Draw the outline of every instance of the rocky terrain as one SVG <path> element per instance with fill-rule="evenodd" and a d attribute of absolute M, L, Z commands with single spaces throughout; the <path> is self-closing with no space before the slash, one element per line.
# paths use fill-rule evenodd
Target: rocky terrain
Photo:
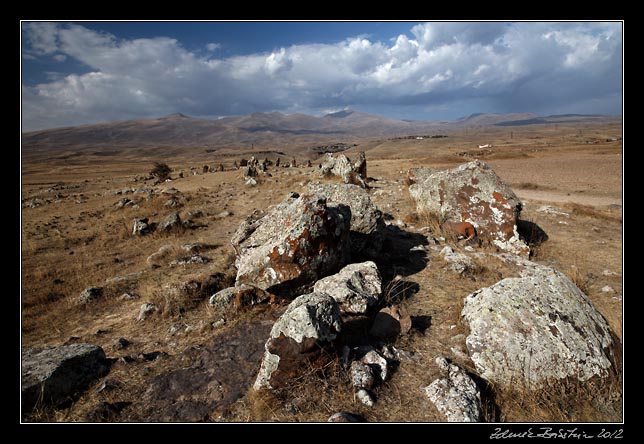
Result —
<path fill-rule="evenodd" d="M 488 156 L 465 156 L 462 140 L 447 148 L 439 138 L 432 152 L 407 150 L 411 158 L 391 157 L 417 139 L 393 140 L 390 154 L 380 155 L 383 143 L 368 142 L 338 153 L 296 160 L 273 154 L 222 160 L 207 168 L 178 162 L 165 182 L 147 172 L 100 175 L 78 167 L 72 180 L 45 180 L 38 163 L 29 163 L 23 176 L 22 291 L 22 417 L 24 421 L 137 422 L 250 421 L 409 422 L 622 421 L 622 246 L 621 187 L 592 192 L 593 180 L 611 180 L 605 177 L 584 178 L 580 199 L 541 170 L 525 171 L 526 165 L 565 159 L 571 151 L 534 144 L 493 148 Z M 602 146 L 576 145 L 577 167 L 586 165 L 584 156 L 602 160 L 621 176 L 621 144 Z M 524 171 L 515 175 L 516 162 L 524 162 Z"/>

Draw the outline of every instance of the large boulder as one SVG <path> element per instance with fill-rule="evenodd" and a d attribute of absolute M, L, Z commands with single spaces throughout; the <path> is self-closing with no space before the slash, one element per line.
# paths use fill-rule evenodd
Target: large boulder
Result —
<path fill-rule="evenodd" d="M 287 308 L 280 318 L 274 324 L 269 338 L 265 345 L 265 352 L 260 369 L 253 387 L 257 390 L 264 388 L 272 389 L 283 386 L 293 377 L 297 374 L 303 362 L 334 340 L 343 327 L 339 307 L 332 297 L 323 293 L 310 293 L 296 298 Z"/>
<path fill-rule="evenodd" d="M 336 274 L 321 279 L 314 284 L 314 291 L 328 294 L 334 298 L 339 305 L 342 312 L 353 314 L 364 314 L 371 308 L 376 306 L 380 298 L 382 279 L 375 263 L 367 260 L 367 262 L 350 264 L 346 266 Z"/>
<path fill-rule="evenodd" d="M 328 152 L 320 168 L 320 177 L 336 176 L 342 178 L 343 182 L 347 184 L 354 184 L 366 188 L 366 159 L 364 153 L 360 153 L 358 160 L 354 163 L 344 154 L 335 155 Z"/>
<path fill-rule="evenodd" d="M 437 357 L 436 362 L 440 370 L 445 376 L 434 381 L 428 386 L 424 388 L 425 393 L 436 407 L 446 418 L 448 422 L 480 422 L 480 392 L 475 383 L 466 372 L 459 367 L 449 363 L 444 357 Z"/>
<path fill-rule="evenodd" d="M 502 251 L 526 256 L 529 252 L 529 248 L 520 238 L 517 228 L 517 223 L 522 207 L 522 203 L 509 186 L 505 184 L 487 164 L 476 160 L 449 170 L 435 172 L 418 169 L 409 172 L 409 193 L 416 202 L 417 211 L 438 215 L 440 219 L 446 222 L 467 222 L 473 225 L 479 238 L 489 242 Z"/>
<path fill-rule="evenodd" d="M 297 295 L 309 290 L 317 280 L 339 270 L 345 263 L 349 252 L 348 243 L 350 216 L 350 209 L 345 206 L 332 207 L 327 205 L 325 196 L 315 194 L 299 195 L 294 193 L 265 214 L 258 212 L 251 214 L 238 228 L 231 241 L 237 255 L 235 264 L 238 269 L 235 286 L 249 284 L 278 295 Z"/>
<path fill-rule="evenodd" d="M 80 343 L 68 345 L 30 348 L 22 349 L 22 411 L 25 413 L 40 405 L 58 405 L 74 399 L 76 395 L 86 390 L 93 381 L 109 372 L 109 362 L 106 358 L 102 348 L 91 344 Z"/>
<path fill-rule="evenodd" d="M 332 183 L 324 184 L 317 182 L 308 183 L 309 192 L 323 195 L 327 197 L 327 204 L 331 206 L 346 205 L 351 209 L 351 216 L 349 240 L 351 245 L 351 253 L 355 258 L 376 259 L 381 251 L 386 233 L 386 226 L 381 212 L 372 201 L 367 191 L 357 185 Z"/>
<path fill-rule="evenodd" d="M 469 325 L 470 334 L 465 341 L 471 358 L 482 377 L 497 384 L 522 384 L 529 388 L 540 387 L 544 381 L 572 377 L 585 381 L 594 376 L 607 376 L 612 365 L 614 342 L 612 333 L 605 320 L 582 291 L 566 276 L 552 268 L 523 261 L 521 277 L 504 279 L 491 286 L 477 291 L 466 297 L 462 315 Z"/>

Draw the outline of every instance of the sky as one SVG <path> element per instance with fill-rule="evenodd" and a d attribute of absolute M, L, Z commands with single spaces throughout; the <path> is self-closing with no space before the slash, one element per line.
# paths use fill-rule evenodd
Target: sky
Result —
<path fill-rule="evenodd" d="M 398 119 L 430 121 L 452 120 L 475 113 L 528 112 L 543 115 L 579 113 L 621 115 L 623 100 L 623 22 L 131 22 L 22 22 L 21 27 L 21 47 L 22 131 L 28 131 L 101 122 L 165 116 L 176 112 L 203 119 L 262 112 L 302 113 L 319 116 L 346 108 Z"/>

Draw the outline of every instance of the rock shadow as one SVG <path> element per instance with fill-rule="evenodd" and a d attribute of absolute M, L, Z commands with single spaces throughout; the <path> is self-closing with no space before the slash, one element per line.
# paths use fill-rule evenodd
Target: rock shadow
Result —
<path fill-rule="evenodd" d="M 393 225 L 386 226 L 386 237 L 383 243 L 382 253 L 376 262 L 382 276 L 384 285 L 392 281 L 396 276 L 403 277 L 414 274 L 424 269 L 427 265 L 428 261 L 427 252 L 422 248 L 414 249 L 414 247 L 425 247 L 428 243 L 427 237 L 421 234 L 402 230 L 398 227 Z"/>
<path fill-rule="evenodd" d="M 423 315 L 418 316 L 411 316 L 412 324 L 412 329 L 424 334 L 427 329 L 431 326 L 432 318 L 431 316 Z"/>
<path fill-rule="evenodd" d="M 546 232 L 534 222 L 525 220 L 517 220 L 517 230 L 521 239 L 530 247 L 534 247 L 539 245 L 548 240 L 548 236 Z"/>
<path fill-rule="evenodd" d="M 480 405 L 481 419 L 484 422 L 499 422 L 501 419 L 501 410 L 496 401 L 496 395 L 493 386 L 487 381 L 476 374 L 470 372 L 466 372 L 469 377 L 473 380 L 479 389 L 481 397 Z"/>

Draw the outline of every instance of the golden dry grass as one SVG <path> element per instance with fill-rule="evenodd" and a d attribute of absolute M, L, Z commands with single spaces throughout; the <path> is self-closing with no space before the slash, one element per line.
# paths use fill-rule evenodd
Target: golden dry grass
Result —
<path fill-rule="evenodd" d="M 127 366 L 116 362 L 109 375 L 123 384 L 119 390 L 97 394 L 92 388 L 68 409 L 38 412 L 33 420 L 81 421 L 97 402 L 138 398 L 152 376 L 186 365 L 176 358 L 185 348 L 202 345 L 214 333 L 210 325 L 223 316 L 207 304 L 207 294 L 181 300 L 168 299 L 163 286 L 179 284 L 192 277 L 198 280 L 218 271 L 231 276 L 234 257 L 230 237 L 247 214 L 279 202 L 290 191 L 302 192 L 309 180 L 319 180 L 316 168 L 275 169 L 255 187 L 244 186 L 241 171 L 188 175 L 192 166 L 200 171 L 204 163 L 231 165 L 235 158 L 183 152 L 144 157 L 74 158 L 73 164 L 29 156 L 23 160 L 21 264 L 22 346 L 52 345 L 83 341 L 98 344 L 113 358 L 136 352 L 165 351 L 171 357 L 153 365 L 144 363 Z M 456 154 L 471 149 L 481 138 L 494 144 L 494 154 L 482 158 L 525 200 L 524 219 L 535 222 L 549 234 L 549 240 L 536 248 L 532 260 L 563 270 L 585 292 L 621 340 L 622 336 L 623 252 L 622 212 L 615 206 L 605 207 L 607 200 L 621 205 L 621 145 L 586 145 L 577 136 L 577 128 L 560 125 L 559 130 L 532 128 L 498 129 L 478 129 L 451 134 L 445 139 L 364 141 L 346 154 L 366 149 L 369 175 L 377 179 L 369 192 L 379 209 L 404 223 L 404 231 L 438 237 L 440 221 L 435 215 L 415 214 L 415 205 L 407 195 L 406 172 L 412 166 L 443 168 L 470 160 Z M 233 404 L 228 415 L 215 421 L 325 421 L 331 414 L 341 410 L 361 415 L 366 421 L 429 422 L 444 420 L 421 390 L 439 375 L 433 359 L 444 355 L 474 374 L 473 362 L 452 350 L 466 351 L 465 341 L 468 331 L 460 316 L 465 295 L 513 274 L 513 270 L 492 256 L 477 260 L 478 270 L 463 278 L 445 268 L 436 251 L 430 250 L 427 267 L 412 271 L 394 267 L 400 277 L 385 283 L 383 304 L 402 303 L 417 324 L 410 334 L 395 341 L 395 347 L 412 353 L 375 392 L 378 400 L 373 409 L 366 408 L 356 399 L 346 371 L 332 355 L 324 365 L 306 369 L 289 390 L 270 394 L 249 391 Z M 495 421 L 615 421 L 623 416 L 618 406 L 620 378 L 602 385 L 560 383 L 538 392 L 492 388 L 494 398 L 485 405 L 485 419 Z M 132 236 L 132 220 L 137 217 L 148 217 L 156 223 L 175 211 L 198 226 L 180 233 Z M 148 186 L 133 177 L 148 173 L 154 160 L 166 161 L 175 171 L 184 170 L 185 178 L 157 185 L 155 194 L 113 194 L 118 190 Z M 170 267 L 167 263 L 183 255 L 182 245 L 198 242 L 216 246 L 201 253 L 210 259 L 210 263 Z M 75 299 L 88 286 L 104 286 L 106 295 L 95 304 L 79 305 Z M 227 315 L 223 330 L 254 319 L 254 310 Z M 144 302 L 155 302 L 162 310 L 141 323 L 134 320 Z M 596 126 L 584 128 L 584 137 L 612 136 L 622 128 Z M 155 269 L 145 259 L 166 244 L 172 251 Z M 170 187 L 178 188 L 180 208 L 165 207 L 171 196 L 157 192 Z M 535 211 L 544 203 L 569 213 L 569 217 L 549 215 Z M 132 349 L 116 352 L 112 347 L 119 336 L 133 341 Z M 121 198 L 140 199 L 139 207 L 116 208 L 115 203 Z M 195 328 L 171 336 L 169 327 L 180 322 Z M 137 294 L 138 300 L 120 300 L 122 292 Z M 202 210 L 203 217 L 189 217 L 190 210 Z M 119 282 L 105 283 L 116 276 L 131 276 Z M 602 393 L 603 400 L 592 402 L 592 393 Z M 43 202 L 39 207 L 28 207 L 33 198 Z M 600 291 L 608 284 L 615 293 Z M 225 209 L 230 216 L 217 217 Z"/>

